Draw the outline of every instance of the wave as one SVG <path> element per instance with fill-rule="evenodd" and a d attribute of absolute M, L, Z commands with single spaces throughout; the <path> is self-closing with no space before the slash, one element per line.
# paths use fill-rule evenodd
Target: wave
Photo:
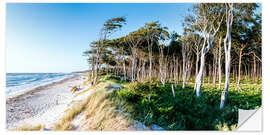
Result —
<path fill-rule="evenodd" d="M 71 73 L 7 73 L 6 76 L 6 93 L 7 95 L 23 91 L 27 89 L 42 85 L 46 83 L 47 83 L 62 79 L 66 77 L 72 76 L 75 74 Z"/>

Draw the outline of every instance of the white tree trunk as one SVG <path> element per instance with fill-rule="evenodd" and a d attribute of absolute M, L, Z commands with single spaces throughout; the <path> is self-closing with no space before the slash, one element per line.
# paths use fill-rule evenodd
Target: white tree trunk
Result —
<path fill-rule="evenodd" d="M 197 74 L 194 90 L 196 90 L 196 94 L 198 98 L 199 97 L 201 96 L 201 87 L 203 74 L 204 70 L 205 58 L 204 58 L 205 56 L 209 51 L 212 48 L 213 42 L 217 33 L 218 32 L 224 17 L 223 15 L 220 20 L 218 20 L 217 24 L 217 28 L 213 22 L 213 24 L 209 24 L 205 24 L 203 29 L 202 31 L 204 40 L 203 43 L 201 53 L 201 60 L 200 69 L 198 75 Z M 208 25 L 210 25 L 210 31 L 207 31 L 207 29 Z M 207 41 L 207 46 L 205 46 L 206 44 Z M 208 19 L 207 21 L 209 21 Z M 215 31 L 212 31 L 213 30 Z"/>
<path fill-rule="evenodd" d="M 196 96 L 199 97 L 201 96 L 201 90 L 202 80 L 205 63 L 205 60 L 204 59 L 205 55 L 202 50 L 201 56 L 200 69 L 196 78 L 196 80 L 194 90 L 196 90 Z"/>
<path fill-rule="evenodd" d="M 172 84 L 171 86 L 173 97 L 175 97 L 174 86 Z"/>
<path fill-rule="evenodd" d="M 183 68 L 182 80 L 183 82 L 182 87 L 184 90 L 186 82 L 187 69 L 186 66 L 187 68 L 186 64 L 187 66 L 186 57 L 186 52 L 187 54 L 186 50 L 187 52 L 186 48 L 188 48 L 186 46 L 188 45 L 184 44 L 183 43 L 182 50 L 182 57 L 183 61 L 182 59 L 183 64 L 182 62 L 183 66 L 182 64 Z"/>
<path fill-rule="evenodd" d="M 221 96 L 220 109 L 223 109 L 224 105 L 225 107 L 226 98 L 227 100 L 227 95 L 229 87 L 230 79 L 230 70 L 231 62 L 230 64 L 231 58 L 231 54 L 230 56 L 231 48 L 231 33 L 232 29 L 233 15 L 233 4 L 231 3 L 232 4 L 227 4 L 229 5 L 229 9 L 227 13 L 226 11 L 227 17 L 226 21 L 227 27 L 227 32 L 226 36 L 224 40 L 225 57 L 225 87 L 223 91 L 222 92 Z M 228 47 L 227 44 L 227 39 L 228 41 Z"/>
<path fill-rule="evenodd" d="M 196 71 L 195 75 L 199 74 L 198 73 L 198 69 L 199 57 L 199 47 L 197 45 L 196 54 Z"/>
<path fill-rule="evenodd" d="M 124 80 L 125 82 L 127 78 L 126 75 L 126 68 L 125 59 L 123 59 L 123 66 L 124 76 Z"/>
<path fill-rule="evenodd" d="M 136 68 L 135 64 L 136 66 L 136 56 L 133 56 L 132 61 L 132 76 L 131 81 L 134 82 L 135 80 Z"/>
<path fill-rule="evenodd" d="M 218 65 L 218 71 L 219 79 L 219 83 L 218 87 L 220 90 L 221 86 L 222 76 L 221 63 L 221 47 L 222 37 L 220 37 L 219 44 L 219 52 Z"/>

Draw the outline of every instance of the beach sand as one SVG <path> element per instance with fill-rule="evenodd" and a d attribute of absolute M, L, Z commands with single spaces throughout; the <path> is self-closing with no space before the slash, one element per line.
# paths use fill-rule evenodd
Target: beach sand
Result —
<path fill-rule="evenodd" d="M 81 74 L 70 77 L 65 78 L 42 86 L 36 87 L 23 93 L 18 94 L 10 96 L 7 96 L 6 101 L 6 128 L 11 129 L 15 128 L 23 124 L 29 124 L 33 125 L 38 124 L 46 124 L 46 127 L 48 127 L 60 118 L 61 115 L 65 110 L 72 99 L 72 94 L 69 90 L 74 86 L 80 86 L 81 90 L 84 87 L 80 85 L 86 80 L 85 74 Z"/>

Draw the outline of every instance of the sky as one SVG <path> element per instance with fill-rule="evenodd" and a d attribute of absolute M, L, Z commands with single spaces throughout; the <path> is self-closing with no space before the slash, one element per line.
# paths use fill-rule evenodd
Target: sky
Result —
<path fill-rule="evenodd" d="M 46 3 L 38 3 L 34 4 L 26 3 L 9 3 L 6 7 L 6 66 L 7 64 L 6 71 L 9 73 L 39 73 L 48 72 L 52 73 L 59 72 L 65 72 L 82 71 L 88 69 L 87 57 L 83 56 L 83 52 L 89 49 L 89 43 L 98 39 L 99 32 L 106 20 L 114 17 L 125 16 L 127 20 L 127 24 L 119 31 L 113 34 L 111 38 L 123 36 L 145 25 L 145 23 L 153 21 L 159 21 L 161 25 L 169 28 L 169 31 L 175 31 L 181 34 L 182 30 L 181 26 L 183 17 L 188 13 L 188 9 L 194 5 L 189 3 L 181 4 L 116 4 L 106 4 L 102 3 L 98 4 L 90 3 L 69 3 L 64 4 Z"/>

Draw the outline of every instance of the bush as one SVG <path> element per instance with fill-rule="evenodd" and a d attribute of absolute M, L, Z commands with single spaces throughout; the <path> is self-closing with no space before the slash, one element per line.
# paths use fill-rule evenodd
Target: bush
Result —
<path fill-rule="evenodd" d="M 79 89 L 77 86 L 73 86 L 70 91 L 72 93 L 73 93 Z"/>
<path fill-rule="evenodd" d="M 106 81 L 109 80 L 117 82 L 118 81 L 121 79 L 119 76 L 116 76 L 111 74 L 106 74 L 108 75 L 102 76 L 100 80 L 102 81 Z"/>

